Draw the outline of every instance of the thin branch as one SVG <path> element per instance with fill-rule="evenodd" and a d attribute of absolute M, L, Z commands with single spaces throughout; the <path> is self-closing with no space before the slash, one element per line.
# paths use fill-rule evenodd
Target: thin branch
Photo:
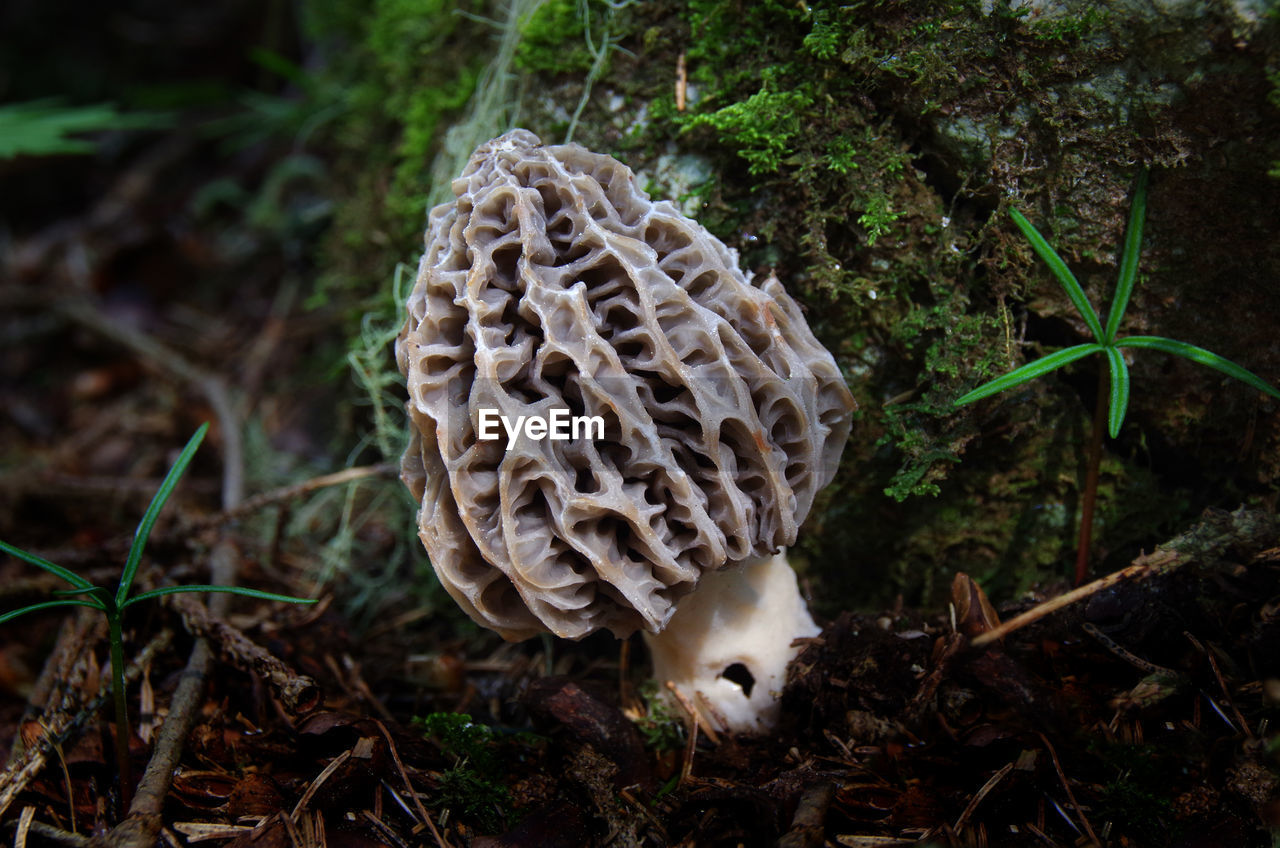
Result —
<path fill-rule="evenodd" d="M 66 831 L 60 828 L 37 821 L 31 820 L 26 823 L 26 834 L 36 836 L 45 841 L 51 842 L 66 848 L 88 848 L 92 841 L 86 836 Z M 23 844 L 18 838 L 16 831 L 14 844 L 19 846 Z M 22 826 L 21 820 L 13 823 L 16 829 Z M 28 809 L 34 812 L 34 808 L 27 808 L 24 812 L 24 817 Z"/>
<path fill-rule="evenodd" d="M 277 488 L 248 498 L 238 505 L 217 514 L 200 518 L 188 525 L 193 529 L 204 529 L 221 525 L 253 513 L 274 504 L 296 499 L 319 489 L 352 482 L 373 477 L 387 478 L 394 477 L 399 471 L 398 465 L 393 463 L 384 463 L 375 465 L 355 467 L 316 477 L 298 483 Z"/>
<path fill-rule="evenodd" d="M 321 698 L 320 690 L 312 678 L 297 673 L 285 663 L 252 641 L 238 629 L 211 614 L 207 606 L 191 594 L 167 595 L 170 605 L 180 613 L 187 628 L 192 634 L 214 640 L 229 660 L 238 668 L 258 674 L 269 684 L 288 712 L 295 715 L 309 712 L 317 706 Z"/>
<path fill-rule="evenodd" d="M 1173 550 L 1161 550 L 1152 554 L 1139 557 L 1134 563 L 1125 568 L 1038 605 L 990 630 L 975 637 L 970 643 L 972 647 L 979 648 L 991 643 L 1062 608 L 1126 580 L 1136 579 L 1174 567 L 1179 563 L 1179 555 Z"/>

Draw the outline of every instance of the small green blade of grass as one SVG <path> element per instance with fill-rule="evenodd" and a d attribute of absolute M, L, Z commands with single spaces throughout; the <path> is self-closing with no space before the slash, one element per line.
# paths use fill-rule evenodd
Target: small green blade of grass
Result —
<path fill-rule="evenodd" d="M 1046 356 L 1020 367 L 1009 373 L 986 383 L 963 395 L 954 402 L 957 407 L 989 396 L 1027 382 L 1058 368 L 1084 357 L 1104 350 L 1102 345 L 1095 343 L 1088 343 L 1067 348 Z"/>
<path fill-rule="evenodd" d="M 1231 361 L 1200 347 L 1164 337 L 1152 336 L 1136 336 L 1120 339 L 1115 342 L 1116 346 L 1152 349 L 1179 356 L 1226 374 L 1280 400 L 1280 391 L 1256 375 Z"/>
<path fill-rule="evenodd" d="M 62 599 L 37 603 L 0 615 L 0 625 L 20 616 L 46 609 L 71 606 L 82 606 L 102 610 L 100 606 L 87 600 L 71 599 Z"/>
<path fill-rule="evenodd" d="M 1137 276 L 1145 217 L 1148 173 L 1145 169 L 1140 173 L 1132 201 L 1117 285 L 1105 330 L 1104 343 L 1110 343 L 1114 341 L 1128 304 Z"/>
<path fill-rule="evenodd" d="M 54 563 L 4 542 L 0 540 L 0 550 L 15 558 L 28 563 L 56 576 L 82 591 L 93 589 L 93 584 L 71 571 Z"/>
<path fill-rule="evenodd" d="M 78 134 L 114 130 L 160 128 L 173 123 L 169 116 L 152 113 L 121 113 L 110 103 L 74 106 L 55 98 L 0 105 L 0 160 L 26 155 L 40 156 L 92 153 L 98 148 L 93 141 L 77 137 Z"/>
<path fill-rule="evenodd" d="M 123 607 L 127 598 L 147 540 L 159 513 L 182 476 L 207 432 L 209 425 L 206 421 L 193 435 L 172 467 L 157 491 L 137 528 L 116 593 L 116 603 L 118 607 Z"/>
<path fill-rule="evenodd" d="M 1063 260 L 1029 221 L 1018 210 L 1010 208 L 1010 214 L 1016 224 L 1031 244 L 1036 253 L 1045 261 L 1055 275 L 1084 320 L 1090 331 L 1098 341 L 1104 340 L 1103 330 L 1097 314 L 1089 302 L 1079 282 Z"/>
<path fill-rule="evenodd" d="M 138 602 L 148 600 L 165 595 L 200 592 L 210 592 L 230 594 L 264 600 L 301 604 L 312 604 L 317 603 L 317 599 L 299 598 L 281 594 L 246 588 L 208 585 L 185 585 L 165 587 L 141 593 L 126 601 L 123 606 L 127 607 Z"/>
<path fill-rule="evenodd" d="M 1105 352 L 1108 360 L 1110 381 L 1108 420 L 1109 436 L 1114 439 L 1118 436 L 1127 410 L 1130 392 L 1130 382 L 1128 370 L 1122 354 L 1119 350 L 1113 347 L 1106 347 Z"/>

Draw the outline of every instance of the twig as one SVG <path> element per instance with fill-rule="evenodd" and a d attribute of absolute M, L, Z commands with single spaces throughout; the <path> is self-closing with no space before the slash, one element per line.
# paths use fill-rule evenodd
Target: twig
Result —
<path fill-rule="evenodd" d="M 127 819 L 107 835 L 93 839 L 92 845 L 116 848 L 149 848 L 154 845 L 163 825 L 160 815 L 184 742 L 198 710 L 212 654 L 206 641 L 199 639 L 194 646 L 158 738 L 155 750 L 131 803 Z M 164 371 L 195 386 L 205 395 L 218 421 L 223 450 L 222 505 L 224 512 L 236 508 L 243 499 L 244 462 L 242 438 L 238 416 L 225 383 L 217 376 L 195 366 L 172 349 L 149 336 L 113 321 L 84 299 L 59 299 L 46 303 L 67 318 L 126 347 Z M 211 584 L 227 587 L 235 583 L 236 562 L 233 550 L 225 540 L 215 545 L 211 555 Z M 227 607 L 227 596 L 219 593 L 210 600 L 210 611 L 222 618 Z"/>
<path fill-rule="evenodd" d="M 677 59 L 675 98 L 677 111 L 682 112 L 686 110 L 687 83 L 686 56 L 685 51 L 681 51 Z"/>
<path fill-rule="evenodd" d="M 212 653 L 208 641 L 202 638 L 196 641 L 170 703 L 169 712 L 160 730 L 154 751 L 136 791 L 126 819 L 104 837 L 94 839 L 92 848 L 152 848 L 162 827 L 161 812 L 180 758 L 183 745 L 203 701 L 204 682 L 212 662 Z M 229 542 L 222 540 L 214 547 L 210 559 L 211 581 L 214 585 L 232 585 L 235 568 L 235 552 Z M 229 595 L 219 593 L 212 596 L 209 607 L 219 615 L 224 615 Z"/>
<path fill-rule="evenodd" d="M 662 835 L 664 844 L 670 841 L 669 836 L 665 828 L 646 803 L 641 802 L 629 789 L 621 789 L 618 794 L 621 798 L 645 818 L 656 831 Z"/>
<path fill-rule="evenodd" d="M 34 821 L 35 807 L 28 807 L 23 810 L 18 821 L 14 823 L 15 831 L 13 844 L 18 848 L 23 848 L 27 835 L 34 835 L 45 841 L 52 842 L 66 848 L 88 848 L 91 839 L 82 835 L 66 831 L 60 828 L 40 822 Z"/>
<path fill-rule="evenodd" d="M 1094 625 L 1087 622 L 1082 625 L 1083 630 L 1116 656 L 1132 665 L 1147 674 L 1159 674 L 1174 678 L 1179 676 L 1177 672 L 1150 662 L 1136 655 L 1116 642 Z"/>
<path fill-rule="evenodd" d="M 802 794 L 788 832 L 781 837 L 776 844 L 776 848 L 819 848 L 824 844 L 826 815 L 834 799 L 835 788 L 832 783 L 825 781 L 808 787 Z"/>
<path fill-rule="evenodd" d="M 0 586 L 0 599 L 7 603 L 15 599 L 24 599 L 38 597 L 46 598 L 55 592 L 66 588 L 68 583 L 61 578 L 46 572 L 40 572 L 31 576 L 13 579 Z M 89 571 L 78 571 L 84 578 L 95 585 L 109 585 L 112 580 L 118 579 L 120 571 L 118 564 Z M 67 558 L 60 556 L 45 549 L 31 551 L 58 563 L 65 563 Z M 33 703 L 39 699 L 34 692 L 31 698 Z"/>
<path fill-rule="evenodd" d="M 1234 714 L 1238 723 L 1250 740 L 1256 738 L 1253 733 L 1243 715 L 1234 703 L 1214 654 L 1188 631 L 1184 631 L 1184 635 L 1206 656 L 1217 681 L 1223 694 L 1224 699 Z M 1214 702 L 1209 698 L 1210 704 L 1221 714 Z M 1229 719 L 1227 723 L 1231 725 Z"/>
<path fill-rule="evenodd" d="M 206 606 L 189 593 L 165 596 L 172 607 L 180 613 L 187 628 L 192 634 L 214 640 L 230 661 L 238 668 L 258 674 L 271 686 L 289 713 L 295 715 L 312 711 L 320 702 L 321 694 L 313 678 L 298 674 L 285 663 L 252 641 L 238 629 L 222 620 L 214 618 Z"/>
<path fill-rule="evenodd" d="M 199 518 L 188 525 L 193 529 L 205 529 L 225 524 L 273 504 L 298 498 L 315 490 L 371 477 L 394 477 L 399 471 L 399 466 L 391 462 L 382 464 L 356 467 L 312 478 L 299 483 L 281 487 L 247 498 L 237 506 L 217 514 Z"/>
<path fill-rule="evenodd" d="M 73 691 L 72 670 L 77 664 L 87 661 L 91 656 L 85 645 L 105 634 L 105 623 L 102 618 L 82 609 L 78 614 L 64 618 L 53 649 L 46 660 L 40 675 L 35 682 L 13 744 L 6 766 L 12 766 L 24 751 L 22 728 L 29 722 L 43 717 L 59 709 L 58 698 L 65 700 L 69 692 Z M 5 786 L 5 778 L 0 775 L 0 787 Z M 0 815 L 5 809 L 0 805 Z"/>
<path fill-rule="evenodd" d="M 304 792 L 289 817 L 292 821 L 297 822 L 300 815 L 315 794 L 334 772 L 353 755 L 354 748 L 343 752 L 332 760 L 311 783 Z"/>
<path fill-rule="evenodd" d="M 987 645 L 1009 634 L 1062 608 L 1126 580 L 1136 579 L 1167 570 L 1179 564 L 1179 554 L 1171 550 L 1161 550 L 1149 555 L 1140 556 L 1129 566 L 1036 606 L 975 637 L 970 644 L 976 648 Z"/>
<path fill-rule="evenodd" d="M 408 848 L 408 846 L 392 829 L 392 828 L 375 815 L 372 811 L 364 810 L 361 815 L 385 838 L 390 840 L 398 848 Z"/>

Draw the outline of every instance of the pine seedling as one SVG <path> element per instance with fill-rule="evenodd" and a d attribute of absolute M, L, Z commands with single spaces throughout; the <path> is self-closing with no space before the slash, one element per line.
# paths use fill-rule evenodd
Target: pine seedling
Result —
<path fill-rule="evenodd" d="M 1094 341 L 1056 351 L 982 385 L 955 400 L 955 406 L 963 405 L 1023 384 L 1085 357 L 1101 353 L 1108 365 L 1099 371 L 1099 388 L 1081 512 L 1081 522 L 1075 578 L 1082 584 L 1088 572 L 1088 559 L 1101 456 L 1101 436 L 1104 417 L 1109 435 L 1117 438 L 1124 420 L 1130 395 L 1130 378 L 1121 348 L 1153 349 L 1182 357 L 1224 373 L 1278 399 L 1280 392 L 1255 374 L 1215 353 L 1184 342 L 1159 336 L 1118 336 L 1119 331 L 1137 276 L 1146 208 L 1148 171 L 1140 173 L 1130 211 L 1114 298 L 1104 327 L 1070 268 L 1036 229 L 1017 209 L 1010 209 L 1010 215 L 1038 255 L 1048 265 L 1094 337 Z"/>
<path fill-rule="evenodd" d="M 128 745 L 130 734 L 124 683 L 123 618 L 125 610 L 136 604 L 170 594 L 200 592 L 220 592 L 260 599 L 293 603 L 315 603 L 315 599 L 304 599 L 240 587 L 204 585 L 168 586 L 129 596 L 147 539 L 160 512 L 188 466 L 206 434 L 209 425 L 205 423 L 193 435 L 164 479 L 137 527 L 121 576 L 114 591 L 94 585 L 72 571 L 0 540 L 0 551 L 37 567 L 69 583 L 73 588 L 54 592 L 58 599 L 32 604 L 0 615 L 0 624 L 29 613 L 57 607 L 82 606 L 100 610 L 107 617 L 116 731 L 116 759 L 121 781 L 122 806 L 127 807 L 131 787 Z"/>

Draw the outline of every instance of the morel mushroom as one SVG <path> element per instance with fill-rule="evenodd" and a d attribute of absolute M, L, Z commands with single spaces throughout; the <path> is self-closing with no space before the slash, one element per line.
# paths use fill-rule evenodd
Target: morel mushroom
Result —
<path fill-rule="evenodd" d="M 530 131 L 514 130 L 479 147 L 453 188 L 456 199 L 431 211 L 424 255 L 395 352 L 408 384 L 412 436 L 402 462 L 402 479 L 420 502 L 419 533 L 442 585 L 473 619 L 514 641 L 546 631 L 575 640 L 603 627 L 622 637 L 642 629 L 651 642 L 658 680 L 671 680 L 732 730 L 762 730 L 772 721 L 794 639 L 817 632 L 780 550 L 793 542 L 819 488 L 831 480 L 848 433 L 854 403 L 839 370 L 775 277 L 753 284 L 738 270 L 736 254 L 667 202 L 651 202 L 624 164 L 576 145 L 544 146 Z"/>

